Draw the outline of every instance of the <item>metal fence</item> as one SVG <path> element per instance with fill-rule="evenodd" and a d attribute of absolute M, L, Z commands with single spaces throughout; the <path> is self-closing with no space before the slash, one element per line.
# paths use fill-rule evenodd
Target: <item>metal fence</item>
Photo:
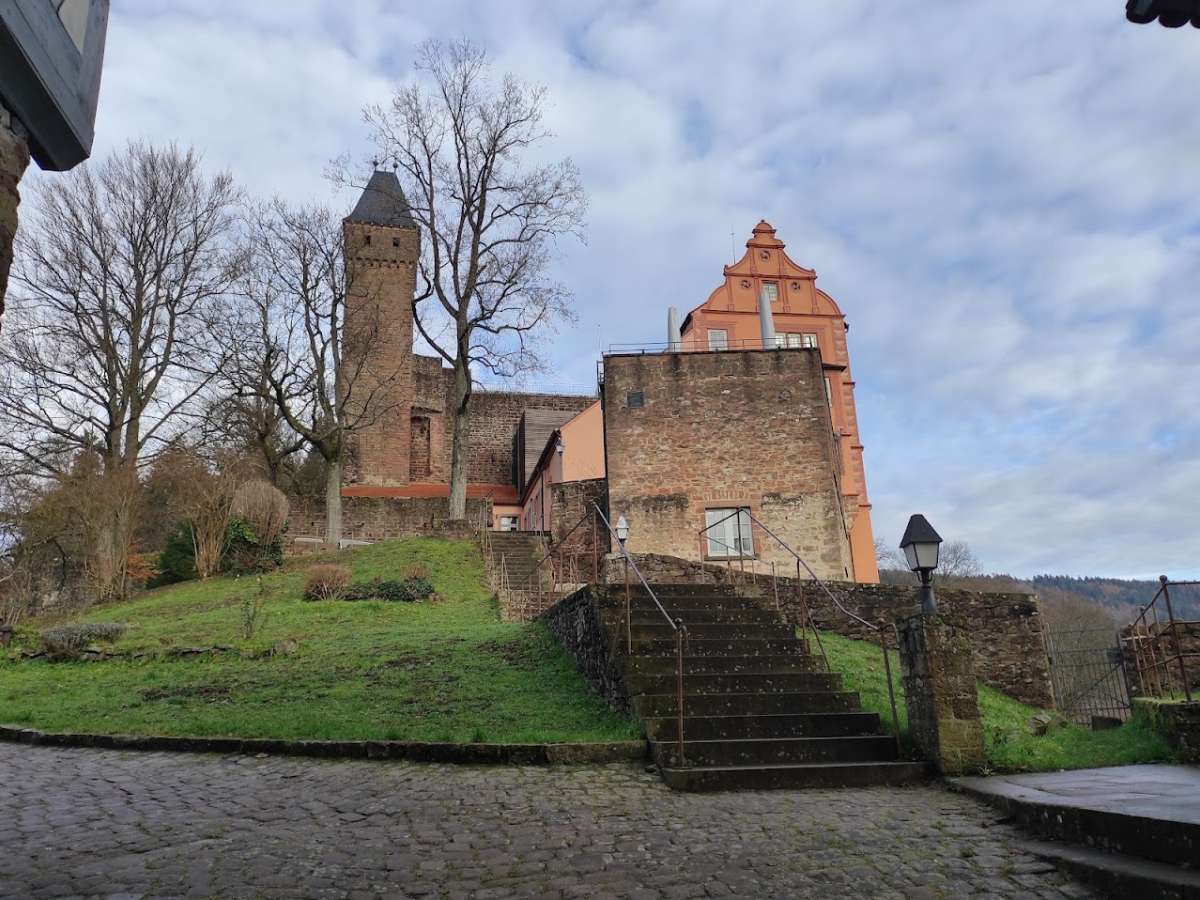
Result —
<path fill-rule="evenodd" d="M 1077 723 L 1094 726 L 1098 719 L 1125 721 L 1130 715 L 1130 695 L 1118 633 L 1115 628 L 1090 628 L 1047 631 L 1046 639 L 1051 680 L 1057 708 L 1064 717 Z"/>

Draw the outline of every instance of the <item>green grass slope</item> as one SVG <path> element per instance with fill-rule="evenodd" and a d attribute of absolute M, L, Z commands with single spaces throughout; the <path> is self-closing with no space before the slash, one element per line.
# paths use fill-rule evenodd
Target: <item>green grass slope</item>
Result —
<path fill-rule="evenodd" d="M 309 739 L 377 739 L 505 743 L 621 740 L 641 737 L 638 726 L 613 712 L 588 688 L 571 661 L 540 623 L 502 623 L 486 587 L 479 551 L 469 542 L 419 538 L 375 544 L 338 557 L 353 569 L 355 580 L 395 576 L 407 564 L 420 562 L 428 568 L 438 597 L 422 603 L 302 601 L 303 571 L 313 560 L 297 561 L 261 580 L 268 599 L 263 627 L 251 641 L 242 640 L 241 598 L 257 591 L 255 579 L 213 579 L 154 590 L 127 603 L 88 610 L 77 620 L 125 622 L 131 627 L 115 648 L 149 652 L 147 659 L 92 662 L 15 661 L 0 656 L 0 722 L 56 731 Z M 170 646 L 207 647 L 230 644 L 232 651 L 175 659 L 165 657 Z M 300 645 L 291 655 L 264 656 L 261 652 L 288 638 Z M 42 623 L 34 621 L 23 630 L 22 639 L 31 646 Z"/>
<path fill-rule="evenodd" d="M 1128 722 L 1119 728 L 1106 731 L 1094 731 L 1075 724 L 1056 728 L 1041 736 L 1031 734 L 1028 725 L 1031 717 L 1043 711 L 1015 700 L 981 683 L 977 687 L 989 767 L 996 772 L 1035 772 L 1166 761 L 1174 759 L 1171 750 L 1161 738 L 1138 722 Z M 859 691 L 864 709 L 878 713 L 889 732 L 892 721 L 882 652 L 877 645 L 823 632 L 821 638 L 832 670 L 841 673 L 847 689 Z M 898 655 L 893 651 L 890 655 L 902 741 L 906 742 L 908 724 Z"/>

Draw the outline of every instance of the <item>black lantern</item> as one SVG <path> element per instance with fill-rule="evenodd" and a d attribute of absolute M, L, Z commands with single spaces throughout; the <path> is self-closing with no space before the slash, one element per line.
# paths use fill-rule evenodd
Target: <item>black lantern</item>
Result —
<path fill-rule="evenodd" d="M 922 613 L 933 616 L 937 610 L 936 601 L 931 582 L 932 572 L 937 568 L 941 538 L 922 514 L 911 515 L 900 544 L 911 570 L 918 574 L 921 582 Z"/>

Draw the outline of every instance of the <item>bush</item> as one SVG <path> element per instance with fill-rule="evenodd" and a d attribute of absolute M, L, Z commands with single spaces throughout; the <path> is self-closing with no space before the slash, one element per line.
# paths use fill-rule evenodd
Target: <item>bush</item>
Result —
<path fill-rule="evenodd" d="M 159 557 L 157 564 L 158 574 L 147 582 L 147 587 L 157 587 L 194 579 L 197 577 L 194 561 L 194 546 L 190 526 L 185 524 L 178 527 L 173 531 Z"/>
<path fill-rule="evenodd" d="M 270 541 L 265 541 L 250 523 L 235 518 L 229 525 L 225 552 L 221 569 L 237 574 L 253 574 L 271 570 L 281 565 L 283 560 L 282 538 L 278 532 Z"/>
<path fill-rule="evenodd" d="M 401 580 L 376 579 L 351 585 L 342 593 L 342 599 L 355 601 L 377 599 L 393 602 L 412 602 L 424 599 L 433 594 L 434 590 L 432 583 L 426 577 L 407 577 Z"/>
<path fill-rule="evenodd" d="M 64 625 L 45 630 L 40 633 L 40 639 L 43 647 L 52 658 L 65 659 L 77 658 L 88 645 L 97 642 L 113 642 L 127 630 L 128 626 L 120 623 L 80 623 Z"/>
<path fill-rule="evenodd" d="M 328 600 L 341 599 L 345 594 L 350 584 L 351 572 L 347 567 L 334 564 L 318 564 L 310 567 L 306 572 L 306 579 L 303 597 L 307 600 Z"/>

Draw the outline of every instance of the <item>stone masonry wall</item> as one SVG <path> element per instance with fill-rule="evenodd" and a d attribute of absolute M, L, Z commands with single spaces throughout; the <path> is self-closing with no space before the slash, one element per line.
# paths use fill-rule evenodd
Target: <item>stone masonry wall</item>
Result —
<path fill-rule="evenodd" d="M 30 161 L 30 152 L 25 134 L 19 123 L 12 120 L 7 110 L 0 106 L 0 317 L 3 313 L 9 274 L 13 257 L 13 242 L 17 228 L 19 199 L 18 184 Z"/>
<path fill-rule="evenodd" d="M 1050 709 L 1054 704 L 1040 610 L 1035 596 L 1019 593 L 996 593 L 937 588 L 938 606 L 948 613 L 962 616 L 970 636 L 976 673 L 981 681 L 1023 702 Z M 839 610 L 820 586 L 812 581 L 778 577 L 780 609 L 788 620 L 798 626 L 803 620 L 802 610 L 807 606 L 817 627 L 856 639 L 878 641 L 876 633 Z M 649 582 L 728 583 L 756 583 L 764 602 L 773 606 L 775 581 L 767 574 L 742 573 L 722 565 L 704 564 L 666 556 L 635 554 L 637 565 Z M 831 581 L 825 583 L 845 608 L 871 623 L 890 626 L 894 619 L 919 606 L 915 587 Z M 609 571 L 615 579 L 620 577 L 619 563 L 610 559 Z"/>
<path fill-rule="evenodd" d="M 591 504 L 595 502 L 606 511 L 606 482 L 603 478 L 573 482 L 564 482 L 553 485 L 551 490 L 553 547 L 566 575 L 573 570 L 578 576 L 577 581 L 594 581 L 596 561 L 601 565 L 610 548 L 609 532 Z M 588 519 L 571 531 L 586 515 Z"/>
<path fill-rule="evenodd" d="M 542 615 L 541 619 L 552 634 L 574 659 L 577 667 L 591 686 L 615 709 L 628 715 L 630 711 L 630 698 L 619 666 L 609 640 L 609 633 L 602 623 L 599 605 L 599 593 L 603 588 L 588 586 L 563 599 Z"/>
<path fill-rule="evenodd" d="M 846 579 L 850 572 L 849 540 L 837 478 L 835 446 L 819 351 L 808 349 L 769 351 L 708 352 L 606 356 L 603 391 L 610 504 L 614 516 L 624 515 L 631 526 L 630 552 L 667 554 L 687 559 L 703 559 L 705 547 L 697 532 L 705 525 L 705 508 L 748 507 L 765 525 L 806 558 L 821 577 Z M 760 561 L 790 564 L 791 556 L 757 532 L 755 554 Z"/>
<path fill-rule="evenodd" d="M 343 538 L 350 540 L 376 541 L 427 534 L 459 534 L 464 526 L 450 524 L 448 517 L 448 500 L 443 498 L 343 497 Z M 319 501 L 303 501 L 293 499 L 289 518 L 288 533 L 284 547 L 290 552 L 304 552 L 299 547 L 295 550 L 289 546 L 296 537 L 322 537 L 325 531 L 324 504 Z M 474 523 L 491 517 L 491 499 L 468 498 L 466 523 Z"/>

